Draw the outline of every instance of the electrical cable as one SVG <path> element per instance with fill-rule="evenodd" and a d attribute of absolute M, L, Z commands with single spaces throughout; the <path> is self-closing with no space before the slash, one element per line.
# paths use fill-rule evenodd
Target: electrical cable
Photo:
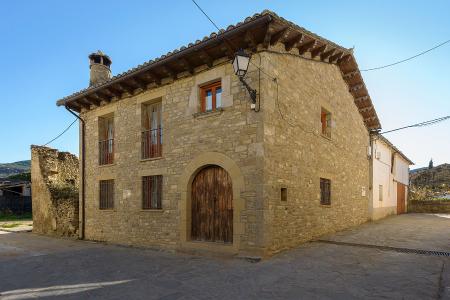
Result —
<path fill-rule="evenodd" d="M 372 68 L 359 70 L 361 71 L 359 72 L 364 72 L 377 70 L 386 68 L 405 62 L 413 59 L 425 54 L 438 48 L 450 42 L 450 40 L 447 40 L 429 49 L 410 57 L 393 63 L 386 65 Z"/>
<path fill-rule="evenodd" d="M 51 143 L 60 137 L 70 129 L 73 124 L 78 120 L 76 118 L 69 126 L 58 135 L 54 138 L 48 142 L 43 145 L 42 146 L 44 147 Z"/>
<path fill-rule="evenodd" d="M 450 115 L 448 116 L 442 117 L 435 119 L 418 123 L 411 125 L 406 126 L 382 132 L 379 134 L 384 134 L 393 132 L 409 128 L 416 127 L 422 127 L 431 125 L 450 119 Z"/>

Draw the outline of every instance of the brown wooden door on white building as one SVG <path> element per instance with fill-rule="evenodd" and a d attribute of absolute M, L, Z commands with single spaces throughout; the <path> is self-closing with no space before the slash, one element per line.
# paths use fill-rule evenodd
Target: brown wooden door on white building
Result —
<path fill-rule="evenodd" d="M 406 212 L 405 205 L 406 207 L 406 187 L 404 184 L 397 182 L 397 214 L 402 214 Z"/>
<path fill-rule="evenodd" d="M 208 166 L 201 170 L 194 179 L 192 185 L 192 192 L 191 196 L 192 202 L 191 213 L 191 239 L 199 241 L 233 243 L 233 199 L 232 182 L 228 173 L 222 168 L 218 166 Z"/>

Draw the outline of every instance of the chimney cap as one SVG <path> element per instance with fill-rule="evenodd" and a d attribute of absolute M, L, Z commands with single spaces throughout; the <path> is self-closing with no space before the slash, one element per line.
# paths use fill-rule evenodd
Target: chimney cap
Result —
<path fill-rule="evenodd" d="M 90 60 L 95 60 L 95 58 L 103 58 L 103 64 L 107 66 L 110 66 L 112 62 L 109 56 L 105 54 L 100 50 L 97 50 L 97 52 L 94 52 L 92 53 L 88 56 Z"/>

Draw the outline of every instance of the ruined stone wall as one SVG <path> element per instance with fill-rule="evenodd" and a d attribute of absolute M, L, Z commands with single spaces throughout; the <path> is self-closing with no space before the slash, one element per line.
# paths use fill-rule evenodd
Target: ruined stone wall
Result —
<path fill-rule="evenodd" d="M 251 110 L 248 95 L 237 78 L 233 73 L 231 64 L 228 62 L 192 76 L 177 80 L 170 84 L 135 95 L 130 95 L 118 101 L 81 113 L 86 122 L 86 239 L 105 241 L 122 244 L 162 247 L 168 249 L 202 246 L 202 243 L 184 243 L 189 228 L 189 181 L 198 169 L 209 164 L 216 164 L 224 167 L 231 176 L 233 188 L 240 187 L 233 199 L 235 213 L 234 224 L 234 241 L 230 251 L 239 251 L 262 248 L 262 214 L 256 215 L 257 200 L 256 189 L 262 185 L 262 135 L 259 114 Z M 141 160 L 142 105 L 153 101 L 162 101 L 163 145 L 161 158 Z M 99 166 L 99 117 L 113 114 L 115 130 L 114 143 L 115 147 L 114 164 Z M 142 210 L 142 176 L 159 175 L 163 175 L 162 210 Z M 216 112 L 200 113 L 199 85 L 221 79 L 223 109 Z M 99 180 L 114 179 L 114 210 L 99 210 Z M 214 243 L 205 243 L 207 248 L 214 248 Z M 250 78 L 256 76 L 254 72 L 250 71 Z"/>
<path fill-rule="evenodd" d="M 261 58 L 264 70 L 270 70 L 271 75 L 277 78 L 278 84 L 265 76 L 263 84 L 264 144 L 265 168 L 264 203 L 268 252 L 275 252 L 288 248 L 321 235 L 363 223 L 368 220 L 369 172 L 369 161 L 367 157 L 367 147 L 369 143 L 369 136 L 360 114 L 337 66 L 325 63 L 304 59 L 294 55 L 263 52 Z M 331 205 L 320 205 L 320 177 L 331 180 Z M 332 113 L 331 139 L 321 134 L 321 107 Z M 281 201 L 281 188 L 287 188 L 287 201 Z M 277 45 L 272 49 L 284 53 L 284 48 Z"/>
<path fill-rule="evenodd" d="M 448 199 L 446 200 L 442 199 L 444 200 L 426 200 L 420 201 L 416 200 L 412 200 L 408 202 L 408 213 L 441 213 L 450 214 L 450 200 Z"/>
<path fill-rule="evenodd" d="M 63 236 L 77 237 L 79 224 L 78 211 L 79 197 L 78 193 L 79 185 L 78 181 L 79 173 L 79 165 L 78 158 L 74 155 L 67 152 L 60 152 L 52 148 L 37 146 L 31 146 L 31 168 L 32 190 L 33 212 L 33 232 L 41 234 Z"/>

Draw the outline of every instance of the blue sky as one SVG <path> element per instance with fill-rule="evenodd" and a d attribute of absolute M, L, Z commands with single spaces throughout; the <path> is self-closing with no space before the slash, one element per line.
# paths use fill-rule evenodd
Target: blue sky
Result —
<path fill-rule="evenodd" d="M 0 1 L 0 163 L 30 159 L 30 144 L 43 144 L 61 132 L 74 119 L 65 109 L 56 107 L 55 101 L 89 85 L 88 54 L 100 48 L 112 58 L 112 72 L 116 74 L 207 35 L 215 29 L 189 0 L 177 1 L 31 1 Z M 221 28 L 236 23 L 248 16 L 267 8 L 287 19 L 345 47 L 355 47 L 355 54 L 361 69 L 383 65 L 415 54 L 450 38 L 450 1 L 433 1 L 433 6 L 426 1 L 217 1 L 197 0 Z M 450 114 L 450 44 L 407 63 L 387 69 L 362 74 L 373 100 L 384 130 L 390 129 Z M 386 136 L 419 166 L 426 166 L 431 156 L 436 164 L 450 162 L 450 120 L 430 127 L 400 131 Z M 73 126 L 65 135 L 49 146 L 78 154 L 78 126 Z"/>

